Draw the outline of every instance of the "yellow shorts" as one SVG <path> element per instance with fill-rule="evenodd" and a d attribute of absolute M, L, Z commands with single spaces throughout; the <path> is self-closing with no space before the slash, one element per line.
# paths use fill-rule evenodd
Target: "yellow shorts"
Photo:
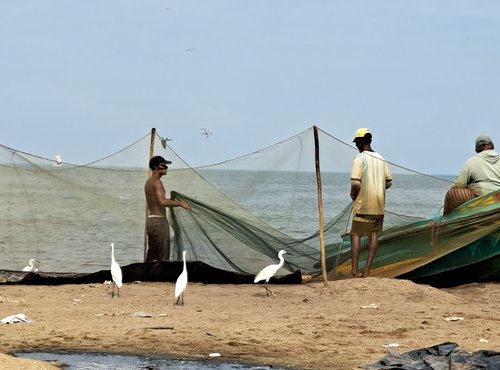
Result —
<path fill-rule="evenodd" d="M 361 215 L 357 214 L 354 218 L 352 224 L 351 230 L 351 234 L 357 234 L 363 236 L 369 236 L 373 231 L 378 233 L 382 231 L 384 215 Z"/>

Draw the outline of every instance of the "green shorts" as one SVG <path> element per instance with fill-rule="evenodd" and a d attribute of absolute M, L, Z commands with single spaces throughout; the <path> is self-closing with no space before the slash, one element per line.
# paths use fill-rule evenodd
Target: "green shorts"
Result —
<path fill-rule="evenodd" d="M 351 230 L 351 234 L 357 234 L 363 236 L 369 236 L 373 232 L 377 233 L 382 232 L 384 215 L 364 215 L 356 214 L 353 220 Z"/>

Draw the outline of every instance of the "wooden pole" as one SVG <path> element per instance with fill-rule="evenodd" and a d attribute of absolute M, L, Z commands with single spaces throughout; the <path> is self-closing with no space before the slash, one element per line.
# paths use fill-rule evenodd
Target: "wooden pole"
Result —
<path fill-rule="evenodd" d="M 148 208 L 146 204 L 145 213 L 145 218 L 144 239 L 144 262 L 146 262 L 147 253 L 148 245 L 148 240 L 146 228 L 146 223 L 148 215 Z M 154 153 L 154 146 L 156 135 L 156 129 L 152 127 L 151 132 L 150 144 L 149 155 L 149 160 L 153 157 Z M 151 171 L 149 168 L 148 173 L 148 179 L 151 175 Z"/>
<path fill-rule="evenodd" d="M 320 167 L 319 147 L 318 128 L 315 126 L 313 126 L 314 135 L 315 153 L 315 162 L 317 185 L 317 196 L 318 200 L 319 220 L 319 226 L 320 248 L 320 254 L 322 271 L 324 286 L 326 287 L 328 283 L 326 268 L 326 258 L 324 238 L 324 228 L 323 230 L 324 222 L 323 208 L 322 197 L 322 187 Z"/>

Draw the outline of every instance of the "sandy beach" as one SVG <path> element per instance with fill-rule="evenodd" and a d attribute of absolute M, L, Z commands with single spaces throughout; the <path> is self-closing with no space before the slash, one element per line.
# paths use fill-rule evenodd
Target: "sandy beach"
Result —
<path fill-rule="evenodd" d="M 294 285 L 269 285 L 276 295 L 268 298 L 262 285 L 210 285 L 190 283 L 186 293 L 184 306 L 174 306 L 173 283 L 138 282 L 124 284 L 118 298 L 111 298 L 111 286 L 106 284 L 61 285 L 57 286 L 3 285 L 0 291 L 0 317 L 23 312 L 33 323 L 0 324 L 2 342 L 0 362 L 0 369 L 54 369 L 50 364 L 7 356 L 17 351 L 49 350 L 69 350 L 114 353 L 127 353 L 220 361 L 236 361 L 301 369 L 352 369 L 377 361 L 390 351 L 384 345 L 396 342 L 400 347 L 389 349 L 401 352 L 448 342 L 456 342 L 460 348 L 470 352 L 482 349 L 499 350 L 500 343 L 500 283 L 466 285 L 444 290 L 403 280 L 370 277 L 329 282 L 327 287 L 321 280 Z M 209 353 L 221 353 L 220 357 L 211 359 Z"/>

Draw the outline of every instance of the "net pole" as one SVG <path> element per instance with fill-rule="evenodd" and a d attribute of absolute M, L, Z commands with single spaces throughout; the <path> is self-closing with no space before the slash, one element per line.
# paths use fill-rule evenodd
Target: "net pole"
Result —
<path fill-rule="evenodd" d="M 315 163 L 317 186 L 318 209 L 319 213 L 319 232 L 321 264 L 322 269 L 323 281 L 325 288 L 328 284 L 326 266 L 325 246 L 324 239 L 324 231 L 323 227 L 324 223 L 323 207 L 322 196 L 322 187 L 320 167 L 319 145 L 318 130 L 317 126 L 313 126 L 314 137 L 315 151 Z"/>
<path fill-rule="evenodd" d="M 144 238 L 144 257 L 143 255 L 144 262 L 146 262 L 148 243 L 148 239 L 146 227 L 146 224 L 148 216 L 148 208 L 146 203 L 145 213 L 145 217 Z M 149 160 L 153 157 L 154 153 L 154 146 L 156 134 L 156 129 L 152 127 L 151 132 L 150 144 L 149 153 Z M 148 179 L 151 175 L 151 171 L 149 168 L 148 173 Z"/>

